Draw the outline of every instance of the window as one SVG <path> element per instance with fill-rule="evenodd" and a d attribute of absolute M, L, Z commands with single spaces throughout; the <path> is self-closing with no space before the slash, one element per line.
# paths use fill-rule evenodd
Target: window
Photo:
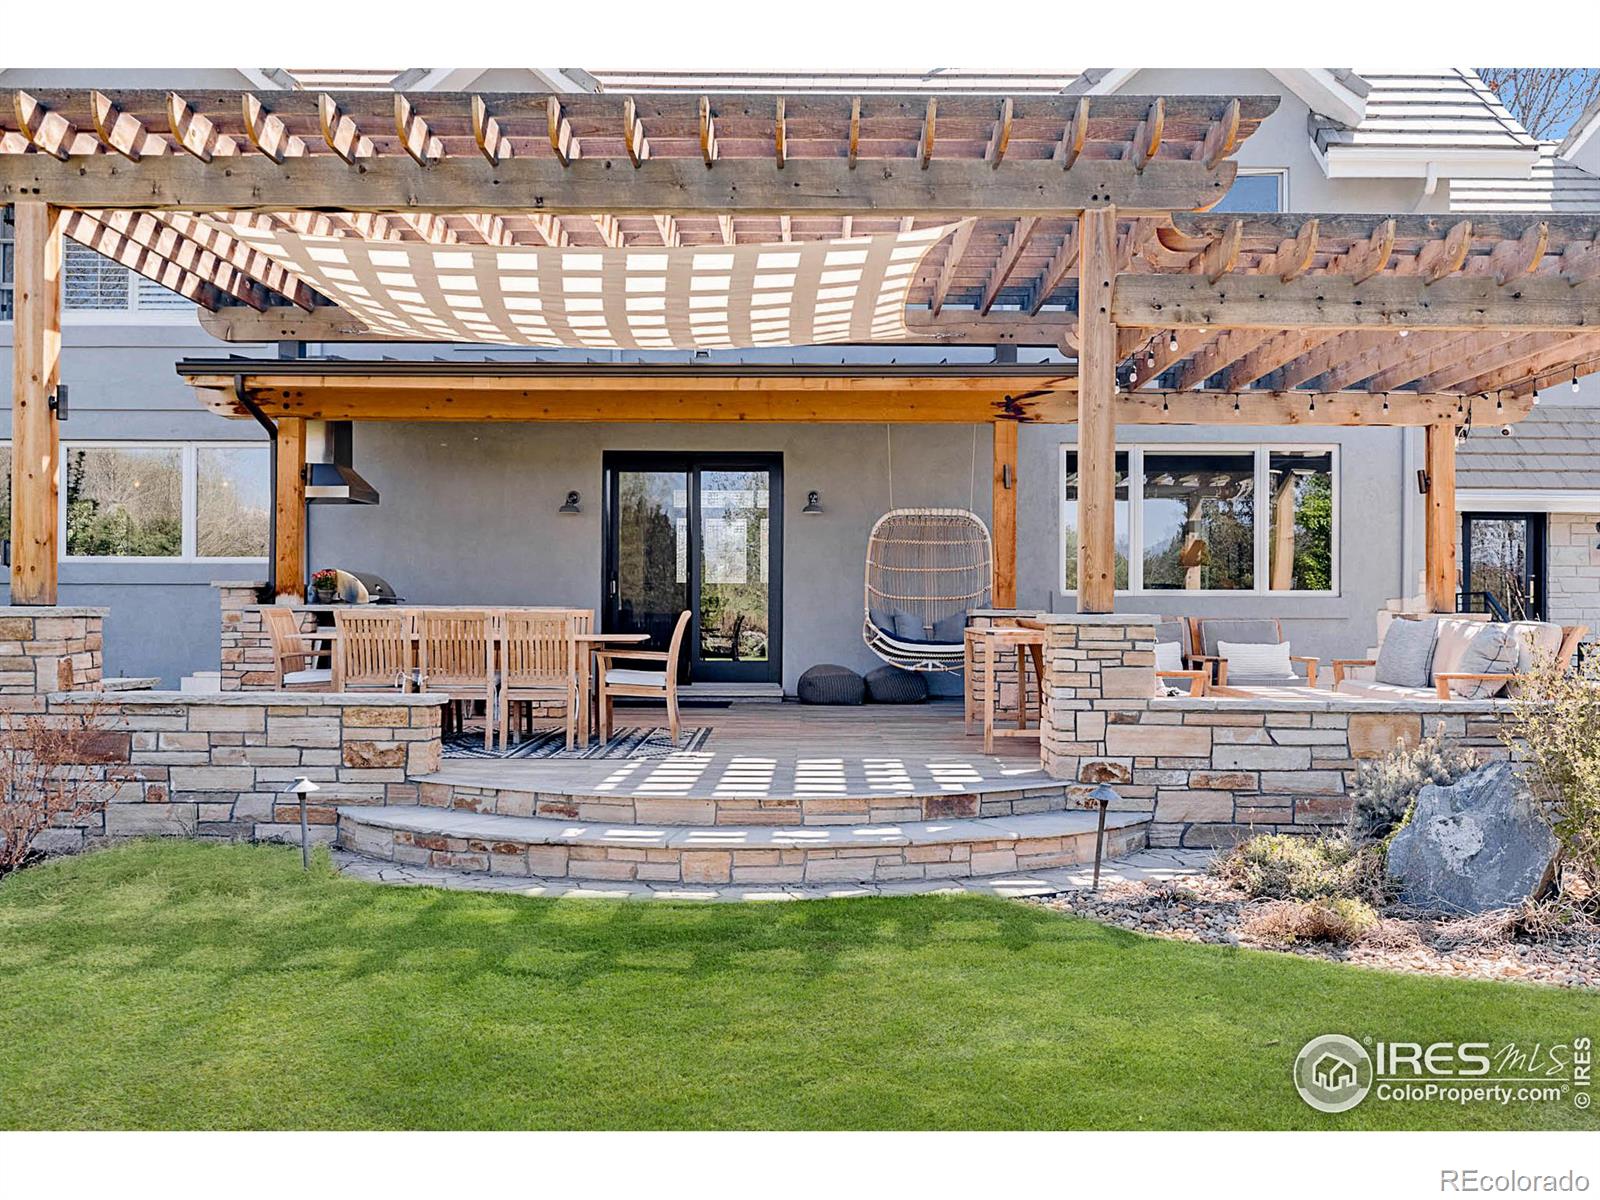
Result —
<path fill-rule="evenodd" d="M 1233 186 L 1211 212 L 1284 212 L 1287 207 L 1288 173 L 1283 170 L 1260 170 L 1240 169 Z"/>
<path fill-rule="evenodd" d="M 14 244 L 14 229 L 11 206 L 0 207 L 0 321 L 11 320 L 13 316 Z"/>
<path fill-rule="evenodd" d="M 68 557 L 179 557 L 182 553 L 182 451 L 177 447 L 69 449 L 64 455 L 66 478 L 66 525 L 65 552 Z"/>
<path fill-rule="evenodd" d="M 1270 506 L 1269 587 L 1275 591 L 1333 591 L 1333 455 L 1330 450 L 1271 451 L 1269 459 L 1268 494 Z"/>
<path fill-rule="evenodd" d="M 0 443 L 0 541 L 9 541 L 11 534 L 11 472 L 12 454 L 10 444 Z"/>
<path fill-rule="evenodd" d="M 203 558 L 265 557 L 268 552 L 271 494 L 269 454 L 261 447 L 201 447 L 196 450 L 197 473 L 196 496 L 196 556 Z"/>
<path fill-rule="evenodd" d="M 1078 549 L 1077 497 L 1078 485 L 1077 453 L 1070 449 L 1065 452 L 1063 475 L 1063 550 L 1065 569 L 1065 591 L 1075 591 L 1077 587 Z M 1126 589 L 1129 585 L 1129 506 L 1128 502 L 1129 458 L 1128 453 L 1118 453 L 1116 457 L 1116 502 L 1114 508 L 1115 538 L 1116 545 L 1115 588 Z"/>
<path fill-rule="evenodd" d="M 1146 453 L 1143 457 L 1143 585 L 1146 590 L 1226 591 L 1254 589 L 1255 466 L 1252 452 Z"/>
<path fill-rule="evenodd" d="M 1337 450 L 1331 447 L 1208 445 L 1156 445 L 1119 449 L 1116 458 L 1116 589 L 1145 594 L 1179 591 L 1223 593 L 1332 593 L 1337 591 Z M 1062 449 L 1062 591 L 1077 590 L 1078 517 L 1078 456 L 1075 446 Z"/>
<path fill-rule="evenodd" d="M 271 499 L 269 450 L 263 445 L 203 445 L 106 443 L 64 445 L 61 532 L 66 559 L 118 558 L 172 560 L 264 558 L 267 554 Z"/>

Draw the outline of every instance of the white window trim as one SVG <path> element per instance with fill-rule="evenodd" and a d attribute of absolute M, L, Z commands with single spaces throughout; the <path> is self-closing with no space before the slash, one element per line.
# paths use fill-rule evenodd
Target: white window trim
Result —
<path fill-rule="evenodd" d="M 58 465 L 58 544 L 61 549 L 59 562 L 75 564 L 118 563 L 162 564 L 191 564 L 266 563 L 268 556 L 235 556 L 223 557 L 201 556 L 195 552 L 198 511 L 198 452 L 202 449 L 263 449 L 261 441 L 219 441 L 185 442 L 150 440 L 73 439 L 61 441 Z M 181 553 L 174 556 L 144 555 L 67 555 L 67 486 L 65 474 L 68 454 L 74 450 L 134 449 L 179 450 L 181 475 Z"/>
<path fill-rule="evenodd" d="M 1116 588 L 1115 595 L 1149 597 L 1192 596 L 1258 596 L 1331 599 L 1342 596 L 1341 560 L 1342 454 L 1338 443 L 1252 441 L 1248 442 L 1165 442 L 1118 444 L 1115 452 L 1128 454 L 1128 490 L 1129 588 Z M 1330 590 L 1270 589 L 1270 514 L 1262 515 L 1259 504 L 1254 532 L 1255 586 L 1245 589 L 1147 589 L 1143 587 L 1143 510 L 1142 493 L 1145 453 L 1252 453 L 1256 497 L 1267 496 L 1272 452 L 1298 452 L 1331 453 L 1332 501 L 1332 586 Z M 1058 453 L 1057 525 L 1058 587 L 1063 595 L 1076 595 L 1077 589 L 1067 587 L 1065 516 L 1068 501 L 1066 455 L 1078 453 L 1077 443 L 1061 443 Z"/>

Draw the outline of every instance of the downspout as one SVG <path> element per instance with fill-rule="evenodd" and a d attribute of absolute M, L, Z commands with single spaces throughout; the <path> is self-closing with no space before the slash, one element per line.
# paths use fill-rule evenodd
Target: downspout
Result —
<path fill-rule="evenodd" d="M 239 403 L 269 435 L 269 470 L 272 483 L 272 494 L 269 509 L 269 540 L 267 556 L 267 575 L 266 590 L 271 602 L 276 601 L 276 550 L 277 536 L 276 523 L 278 475 L 277 464 L 278 451 L 276 425 L 249 396 L 243 374 L 234 374 L 234 393 Z"/>

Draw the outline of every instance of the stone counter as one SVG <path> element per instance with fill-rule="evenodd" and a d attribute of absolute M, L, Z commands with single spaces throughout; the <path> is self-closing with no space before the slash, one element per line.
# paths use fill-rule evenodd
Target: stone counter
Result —
<path fill-rule="evenodd" d="M 408 779 L 440 769 L 440 720 L 445 697 L 437 694 L 347 694 L 284 692 L 219 693 L 75 691 L 46 696 L 48 717 L 71 720 L 93 710 L 100 729 L 89 769 L 108 784 L 110 800 L 104 814 L 73 828 L 53 831 L 44 849 L 73 850 L 94 838 L 152 834 L 244 840 L 298 840 L 298 804 L 283 788 L 303 776 L 321 785 L 309 808 L 316 840 L 331 841 L 338 806 L 418 803 L 417 786 Z"/>

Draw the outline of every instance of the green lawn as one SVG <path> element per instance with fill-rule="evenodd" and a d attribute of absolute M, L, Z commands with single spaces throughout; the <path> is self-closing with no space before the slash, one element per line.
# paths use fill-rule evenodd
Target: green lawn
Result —
<path fill-rule="evenodd" d="M 998 899 L 938 897 L 749 905 L 565 902 L 381 887 L 338 878 L 324 860 L 306 877 L 294 849 L 140 843 L 28 870 L 0 884 L 0 1127 L 1078 1128 L 1560 1127 L 1594 1121 L 1563 1104 L 1520 1109 L 1363 1106 L 1336 1118 L 1305 1108 L 1290 1085 L 1291 1060 L 1308 1037 L 1332 1030 L 1392 1038 L 1563 1041 L 1600 1023 L 1595 994 L 1398 976 L 1278 956 L 1152 940 Z"/>

